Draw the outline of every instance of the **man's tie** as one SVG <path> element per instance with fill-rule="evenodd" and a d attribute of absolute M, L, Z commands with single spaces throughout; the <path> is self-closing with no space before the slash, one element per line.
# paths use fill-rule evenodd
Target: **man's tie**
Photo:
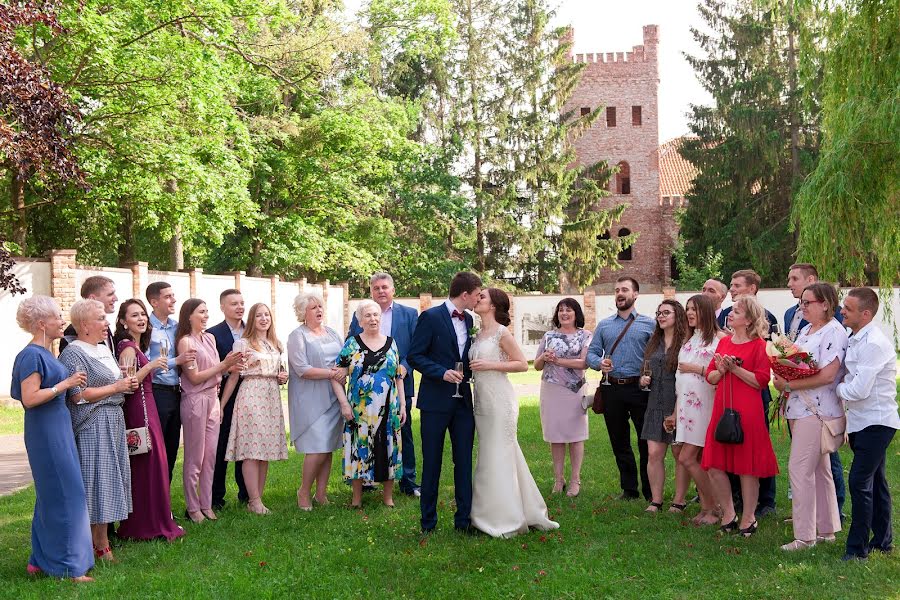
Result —
<path fill-rule="evenodd" d="M 452 313 L 452 317 L 454 318 L 458 318 L 459 320 L 464 321 L 465 319 L 465 314 L 455 309 Z"/>

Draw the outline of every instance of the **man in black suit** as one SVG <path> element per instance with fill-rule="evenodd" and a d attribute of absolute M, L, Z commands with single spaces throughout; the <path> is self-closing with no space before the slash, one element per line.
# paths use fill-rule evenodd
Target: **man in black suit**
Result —
<path fill-rule="evenodd" d="M 743 269 L 733 273 L 729 290 L 733 302 L 740 296 L 747 295 L 756 296 L 761 282 L 761 277 L 754 271 L 750 269 Z M 776 482 L 775 477 L 760 479 L 758 503 L 755 509 L 755 514 L 758 519 L 776 512 Z M 771 400 L 771 393 L 767 384 L 761 388 L 761 399 L 768 429 L 768 413 Z M 742 503 L 739 480 L 736 476 L 729 474 L 732 485 L 732 492 L 735 497 L 735 507 L 741 507 Z M 766 317 L 769 323 L 769 334 L 777 333 L 779 327 L 777 318 L 769 311 L 765 310 Z M 717 320 L 721 328 L 726 328 L 728 315 L 732 312 L 732 306 L 722 310 Z"/>
<path fill-rule="evenodd" d="M 113 280 L 104 276 L 97 275 L 88 277 L 82 284 L 80 294 L 83 299 L 92 299 L 103 303 L 105 314 L 113 314 L 118 300 Z M 68 344 L 78 336 L 74 327 L 71 323 L 64 332 L 64 337 L 60 339 L 59 348 L 60 354 Z M 112 331 L 108 324 L 107 329 L 107 338 L 104 342 L 110 349 L 113 355 L 116 356 L 116 349 L 114 344 Z"/>
<path fill-rule="evenodd" d="M 244 302 L 241 292 L 236 289 L 227 289 L 220 294 L 220 307 L 225 318 L 222 322 L 206 330 L 215 337 L 219 357 L 222 361 L 232 350 L 234 342 L 243 335 L 245 325 L 242 319 L 244 312 Z M 238 377 L 238 383 L 223 411 L 218 440 L 212 490 L 212 502 L 214 510 L 222 508 L 225 502 L 228 463 L 225 458 L 236 399 L 241 380 L 239 370 L 226 372 L 220 386 L 220 395 L 225 388 L 227 377 Z M 234 465 L 234 475 L 238 490 L 238 502 L 247 503 L 249 498 L 244 482 L 242 471 L 242 462 L 238 461 Z"/>

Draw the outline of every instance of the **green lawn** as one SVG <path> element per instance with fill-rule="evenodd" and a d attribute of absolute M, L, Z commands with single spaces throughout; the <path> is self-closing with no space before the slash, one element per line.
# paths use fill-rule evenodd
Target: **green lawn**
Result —
<path fill-rule="evenodd" d="M 20 405 L 18 406 L 0 406 L 0 435 L 20 433 L 24 432 L 24 412 Z"/>
<path fill-rule="evenodd" d="M 865 564 L 842 564 L 844 532 L 835 545 L 822 545 L 804 553 L 784 554 L 777 546 L 792 539 L 790 524 L 781 523 L 791 507 L 786 498 L 786 474 L 778 476 L 779 517 L 765 519 L 758 534 L 748 541 L 689 526 L 695 507 L 684 517 L 670 514 L 646 515 L 643 502 L 616 502 L 617 475 L 602 419 L 592 415 L 581 496 L 573 500 L 555 496 L 548 501 L 553 518 L 559 521 L 562 529 L 546 534 L 535 532 L 510 540 L 461 536 L 452 529 L 452 474 L 448 443 L 443 476 L 438 532 L 420 541 L 418 502 L 401 496 L 394 511 L 381 506 L 378 494 L 367 495 L 362 513 L 348 509 L 349 489 L 334 475 L 329 489 L 333 504 L 304 514 L 294 506 L 301 461 L 293 451 L 288 462 L 273 465 L 266 500 L 275 513 L 261 518 L 233 506 L 220 512 L 220 521 L 188 526 L 188 536 L 174 543 L 120 543 L 114 547 L 121 564 L 95 568 L 97 583 L 82 587 L 49 579 L 31 580 L 25 575 L 34 494 L 32 488 L 0 500 L 0 574 L 8 599 L 83 596 L 138 598 L 188 597 L 193 598 L 362 598 L 366 597 L 477 598 L 832 598 L 897 597 L 900 586 L 900 555 L 875 555 Z M 552 481 L 549 451 L 542 440 L 536 398 L 524 399 L 520 417 L 519 440 L 540 488 L 549 491 Z M 895 510 L 899 510 L 900 441 L 889 448 L 888 475 L 895 489 Z M 778 431 L 773 435 L 784 474 L 789 441 Z M 179 479 L 175 483 L 173 510 L 179 515 L 185 509 Z M 851 452 L 843 450 L 845 468 L 849 468 Z"/>

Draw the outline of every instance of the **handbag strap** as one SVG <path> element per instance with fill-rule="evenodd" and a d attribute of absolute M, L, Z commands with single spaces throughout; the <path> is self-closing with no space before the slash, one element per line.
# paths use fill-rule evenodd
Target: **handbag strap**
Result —
<path fill-rule="evenodd" d="M 628 322 L 615 340 L 610 350 L 609 355 L 611 357 L 626 333 L 634 322 L 635 318 L 633 312 L 629 317 Z"/>
<path fill-rule="evenodd" d="M 801 396 L 801 398 L 808 408 L 813 415 L 817 417 L 820 421 L 824 422 L 821 415 L 818 410 L 805 396 Z"/>

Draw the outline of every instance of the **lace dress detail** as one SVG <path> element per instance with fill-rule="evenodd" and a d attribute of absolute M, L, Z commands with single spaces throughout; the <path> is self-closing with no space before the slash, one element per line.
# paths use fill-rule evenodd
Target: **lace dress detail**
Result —
<path fill-rule="evenodd" d="M 473 487 L 473 497 L 471 513 L 472 525 L 493 537 L 511 537 L 528 531 L 529 526 L 544 530 L 556 529 L 560 526 L 549 519 L 546 506 L 527 465 L 517 440 L 518 401 L 506 373 L 501 371 L 475 371 L 474 402 L 475 421 L 478 438 L 478 450 Z M 505 362 L 510 359 L 498 344 L 506 328 L 501 326 L 496 333 L 475 339 L 470 349 L 470 360 L 479 359 Z"/>

